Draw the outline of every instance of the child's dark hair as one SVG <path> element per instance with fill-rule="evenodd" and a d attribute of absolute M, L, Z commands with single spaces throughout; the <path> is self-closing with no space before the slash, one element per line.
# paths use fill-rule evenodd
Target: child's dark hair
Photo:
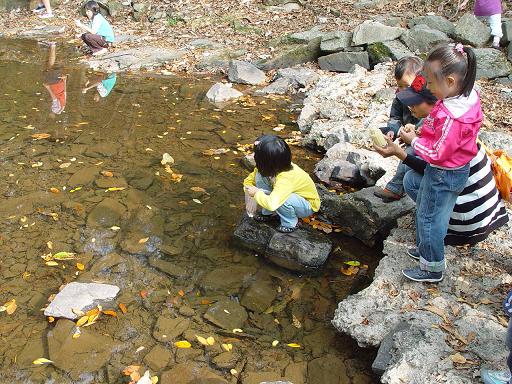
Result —
<path fill-rule="evenodd" d="M 473 89 L 476 78 L 477 61 L 474 51 L 469 47 L 463 47 L 462 44 L 450 45 L 445 44 L 434 48 L 427 57 L 426 63 L 439 62 L 439 70 L 434 72 L 438 78 L 442 78 L 454 74 L 459 77 L 460 85 L 459 94 L 463 95 L 467 97 Z"/>
<path fill-rule="evenodd" d="M 289 147 L 285 140 L 278 136 L 272 135 L 263 135 L 257 139 L 254 146 L 255 150 L 254 156 L 258 172 L 265 177 L 273 177 L 281 172 L 292 170 L 291 159 L 291 152 Z"/>
<path fill-rule="evenodd" d="M 423 67 L 423 61 L 419 58 L 415 56 L 408 56 L 406 57 L 402 57 L 396 64 L 394 73 L 395 79 L 399 80 L 403 77 L 405 73 L 409 73 L 415 75 L 421 71 Z"/>
<path fill-rule="evenodd" d="M 95 1 L 92 0 L 85 3 L 84 8 L 86 11 L 89 10 L 93 13 L 93 17 L 94 16 L 100 13 L 100 8 L 99 4 Z"/>

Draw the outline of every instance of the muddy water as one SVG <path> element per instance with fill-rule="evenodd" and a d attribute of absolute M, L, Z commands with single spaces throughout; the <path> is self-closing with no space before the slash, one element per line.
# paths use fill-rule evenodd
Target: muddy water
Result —
<path fill-rule="evenodd" d="M 188 383 L 192 371 L 213 379 L 208 382 L 254 383 L 286 376 L 296 384 L 363 383 L 377 382 L 369 371 L 374 352 L 358 348 L 349 338 L 335 333 L 330 323 L 337 302 L 366 283 L 364 279 L 343 275 L 338 271 L 343 261 L 357 260 L 373 268 L 378 253 L 344 237 L 332 237 L 338 246 L 324 270 L 318 276 L 299 276 L 273 266 L 252 253 L 235 247 L 230 237 L 243 209 L 242 180 L 247 173 L 240 163 L 243 153 L 239 146 L 283 123 L 282 136 L 291 135 L 297 113 L 294 101 L 286 98 L 252 98 L 218 109 L 203 99 L 212 79 L 118 75 L 109 94 L 102 98 L 96 86 L 83 94 L 83 87 L 105 79 L 80 68 L 69 49 L 57 46 L 55 65 L 48 71 L 49 49 L 29 42 L 2 42 L 0 109 L 0 303 L 15 299 L 19 308 L 12 314 L 0 313 L 0 334 L 1 382 L 46 383 L 128 383 L 121 371 L 128 365 L 142 365 L 167 383 Z M 96 323 L 83 329 L 81 337 L 72 340 L 66 320 L 49 321 L 42 312 L 49 299 L 64 284 L 74 281 L 103 282 L 117 285 L 121 289 L 119 297 L 108 308 L 115 310 L 118 317 L 102 315 Z M 241 335 L 222 330 L 203 316 L 218 303 L 227 300 L 234 304 Z M 41 256 L 62 251 L 76 252 L 78 259 L 47 266 Z M 293 146 L 295 161 L 310 171 L 318 155 Z M 198 343 L 194 335 L 214 336 L 216 344 L 205 347 Z M 176 162 L 167 171 L 160 161 L 166 151 Z M 54 359 L 54 365 L 34 366 L 32 360 L 42 357 Z M 177 349 L 172 342 L 189 339 L 193 348 Z M 66 74 L 66 101 L 57 80 Z M 60 95 L 60 103 L 52 105 L 49 89 Z M 232 344 L 233 352 L 223 353 L 220 342 Z M 125 314 L 117 307 L 121 303 L 128 308 Z M 300 344 L 300 348 L 287 347 L 287 343 Z M 166 337 L 179 329 L 180 336 Z M 222 324 L 221 314 L 212 320 Z M 229 372 L 236 368 L 238 379 Z M 79 271 L 77 261 L 85 267 Z"/>

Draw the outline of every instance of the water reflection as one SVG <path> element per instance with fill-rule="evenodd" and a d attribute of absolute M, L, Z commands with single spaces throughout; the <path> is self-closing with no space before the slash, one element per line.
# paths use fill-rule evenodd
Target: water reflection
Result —
<path fill-rule="evenodd" d="M 97 74 L 90 79 L 88 79 L 82 89 L 82 93 L 85 94 L 91 89 L 96 88 L 97 93 L 94 94 L 93 98 L 95 102 L 99 102 L 100 98 L 104 98 L 108 96 L 111 92 L 115 85 L 117 80 L 117 76 L 114 72 L 110 74 Z"/>
<path fill-rule="evenodd" d="M 67 101 L 67 75 L 63 73 L 62 66 L 56 63 L 56 42 L 50 42 L 48 43 L 40 43 L 48 48 L 48 57 L 44 74 L 44 81 L 43 86 L 48 92 L 51 98 L 51 104 L 50 108 L 51 112 L 50 117 L 61 114 L 65 109 Z"/>

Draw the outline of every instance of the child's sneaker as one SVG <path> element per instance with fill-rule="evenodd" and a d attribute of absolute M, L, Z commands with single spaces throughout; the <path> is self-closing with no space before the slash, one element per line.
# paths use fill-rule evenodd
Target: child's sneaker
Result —
<path fill-rule="evenodd" d="M 485 369 L 481 369 L 481 378 L 484 384 L 508 384 L 511 378 L 511 375 L 509 371 L 496 371 Z"/>
<path fill-rule="evenodd" d="M 413 248 L 409 248 L 407 251 L 407 255 L 413 259 L 417 261 L 421 260 L 420 259 L 420 255 L 419 251 L 417 247 Z"/>
<path fill-rule="evenodd" d="M 403 196 L 404 195 L 397 194 L 385 188 L 379 188 L 381 189 L 377 189 L 374 191 L 374 195 L 380 198 L 386 203 L 387 203 L 400 200 Z"/>
<path fill-rule="evenodd" d="M 410 268 L 402 270 L 403 275 L 409 279 L 413 281 L 420 282 L 426 282 L 435 283 L 439 282 L 443 280 L 443 272 L 431 272 L 423 270 L 418 267 Z"/>
<path fill-rule="evenodd" d="M 40 13 L 44 12 L 46 8 L 45 7 L 43 4 L 38 4 L 38 6 L 34 9 L 31 11 L 35 13 Z"/>
<path fill-rule="evenodd" d="M 496 49 L 500 49 L 500 37 L 496 36 L 494 36 L 493 39 L 492 48 Z"/>
<path fill-rule="evenodd" d="M 48 12 L 44 13 L 40 15 L 39 14 L 39 18 L 43 19 L 47 19 L 52 18 L 54 17 L 53 13 L 46 13 Z"/>

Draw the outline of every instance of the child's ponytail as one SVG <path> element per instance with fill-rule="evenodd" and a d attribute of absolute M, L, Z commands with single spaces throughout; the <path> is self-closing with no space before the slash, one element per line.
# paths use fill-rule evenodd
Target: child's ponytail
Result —
<path fill-rule="evenodd" d="M 461 94 L 467 97 L 471 92 L 474 86 L 476 80 L 477 62 L 476 56 L 472 48 L 465 46 L 467 47 L 463 47 L 463 50 L 466 55 L 467 65 L 466 69 L 466 73 L 462 81 L 462 85 Z"/>

